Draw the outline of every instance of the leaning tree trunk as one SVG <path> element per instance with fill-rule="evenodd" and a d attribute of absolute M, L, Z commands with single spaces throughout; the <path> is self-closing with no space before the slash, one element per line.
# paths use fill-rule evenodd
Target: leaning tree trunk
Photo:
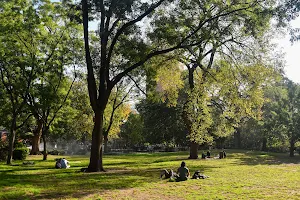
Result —
<path fill-rule="evenodd" d="M 95 114 L 94 126 L 92 134 L 92 142 L 90 158 L 90 162 L 88 167 L 88 171 L 91 172 L 93 172 L 104 171 L 103 167 L 102 158 L 102 153 L 101 149 L 103 142 L 103 119 L 104 111 L 96 111 Z"/>
<path fill-rule="evenodd" d="M 16 134 L 16 121 L 15 116 L 12 121 L 12 122 L 9 135 L 9 144 L 8 153 L 7 160 L 7 164 L 11 164 L 13 155 L 14 145 Z"/>
<path fill-rule="evenodd" d="M 30 152 L 30 155 L 37 155 L 39 152 L 40 139 L 41 139 L 43 125 L 41 121 L 40 123 L 38 120 L 37 124 L 37 128 L 34 131 L 34 136 L 32 138 L 32 148 Z"/>
<path fill-rule="evenodd" d="M 290 142 L 290 157 L 294 157 L 295 144 L 295 140 L 291 139 Z"/>

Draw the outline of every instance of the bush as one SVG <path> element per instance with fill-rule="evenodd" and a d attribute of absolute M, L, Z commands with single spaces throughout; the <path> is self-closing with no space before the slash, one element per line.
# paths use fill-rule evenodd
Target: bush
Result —
<path fill-rule="evenodd" d="M 14 147 L 16 149 L 23 149 L 24 148 L 25 150 L 26 146 L 23 142 L 16 141 L 18 142 L 15 142 Z"/>
<path fill-rule="evenodd" d="M 89 152 L 85 149 L 80 149 L 76 151 L 76 155 L 85 155 Z"/>
<path fill-rule="evenodd" d="M 8 143 L 0 140 L 0 160 L 3 161 L 1 160 L 6 160 L 6 159 L 8 155 Z"/>
<path fill-rule="evenodd" d="M 27 148 L 18 148 L 14 150 L 13 153 L 13 159 L 16 160 L 25 160 L 29 152 Z"/>
<path fill-rule="evenodd" d="M 54 151 L 49 151 L 48 154 L 53 155 L 63 155 L 66 153 L 62 150 L 52 150 Z"/>

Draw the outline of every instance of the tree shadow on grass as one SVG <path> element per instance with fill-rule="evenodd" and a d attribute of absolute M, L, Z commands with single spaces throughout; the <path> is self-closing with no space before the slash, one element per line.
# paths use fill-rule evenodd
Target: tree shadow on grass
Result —
<path fill-rule="evenodd" d="M 271 165 L 290 164 L 300 164 L 300 156 L 290 157 L 286 154 L 271 153 L 263 152 L 248 152 L 243 156 L 239 157 L 239 164 L 248 165 Z"/>
<path fill-rule="evenodd" d="M 83 164 L 79 164 L 75 167 L 71 167 L 70 169 L 55 169 L 49 165 L 43 166 L 12 166 L 8 169 L 0 170 L 0 199 L 57 199 L 76 198 L 80 199 L 87 196 L 95 194 L 100 194 L 106 191 L 141 187 L 145 184 L 150 183 L 161 182 L 160 175 L 162 168 L 161 166 L 151 166 L 150 161 L 146 159 L 147 160 L 132 162 L 128 162 L 121 160 L 110 165 L 105 165 L 107 172 L 87 173 L 79 172 Z M 180 161 L 183 159 L 173 156 L 170 157 L 166 156 L 165 158 L 157 157 L 151 163 L 160 163 L 173 161 Z M 201 161 L 199 158 L 199 165 L 191 166 L 191 171 L 205 169 L 205 165 L 201 165 Z M 175 171 L 180 164 L 180 162 L 178 162 L 178 166 L 175 166 Z M 207 169 L 206 172 L 212 169 Z M 124 165 L 129 165 L 125 167 Z"/>
<path fill-rule="evenodd" d="M 159 176 L 160 169 L 158 168 L 129 170 L 117 169 L 119 168 L 110 169 L 106 172 L 90 173 L 75 172 L 79 169 L 59 170 L 49 170 L 45 167 L 46 172 L 44 171 L 34 174 L 25 173 L 27 169 L 24 169 L 24 173 L 20 173 L 20 169 L 5 171 L 0 172 L 0 195 L 0 199 L 53 199 L 76 198 L 82 198 L 88 195 L 101 192 L 107 190 L 112 190 L 132 188 L 139 186 L 141 186 L 146 183 L 158 182 L 160 181 Z"/>

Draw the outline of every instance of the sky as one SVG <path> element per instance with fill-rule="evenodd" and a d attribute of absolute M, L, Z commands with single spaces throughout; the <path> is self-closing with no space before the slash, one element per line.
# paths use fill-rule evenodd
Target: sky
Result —
<path fill-rule="evenodd" d="M 287 34 L 286 36 L 275 40 L 278 44 L 278 49 L 280 49 L 285 55 L 286 64 L 285 71 L 287 77 L 293 81 L 297 83 L 300 83 L 300 41 L 292 43 L 290 41 L 290 35 Z M 297 18 L 297 19 L 291 22 L 292 27 L 295 28 L 300 28 L 300 17 Z"/>

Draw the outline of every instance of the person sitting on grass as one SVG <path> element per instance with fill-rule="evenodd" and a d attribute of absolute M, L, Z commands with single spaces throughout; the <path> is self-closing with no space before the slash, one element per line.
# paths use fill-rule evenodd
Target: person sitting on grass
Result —
<path fill-rule="evenodd" d="M 178 168 L 177 173 L 176 181 L 178 182 L 179 181 L 184 181 L 188 179 L 190 175 L 189 169 L 186 167 L 186 163 L 183 161 L 182 160 L 181 167 Z"/>
<path fill-rule="evenodd" d="M 61 163 L 61 168 L 67 169 L 65 168 L 70 168 L 70 165 L 68 161 L 64 158 L 62 160 L 61 158 L 60 165 Z"/>
<path fill-rule="evenodd" d="M 57 169 L 61 169 L 61 158 L 57 159 L 56 160 L 55 168 Z"/>
<path fill-rule="evenodd" d="M 210 151 L 207 151 L 207 156 L 205 157 L 210 158 L 211 158 L 211 154 Z"/>

